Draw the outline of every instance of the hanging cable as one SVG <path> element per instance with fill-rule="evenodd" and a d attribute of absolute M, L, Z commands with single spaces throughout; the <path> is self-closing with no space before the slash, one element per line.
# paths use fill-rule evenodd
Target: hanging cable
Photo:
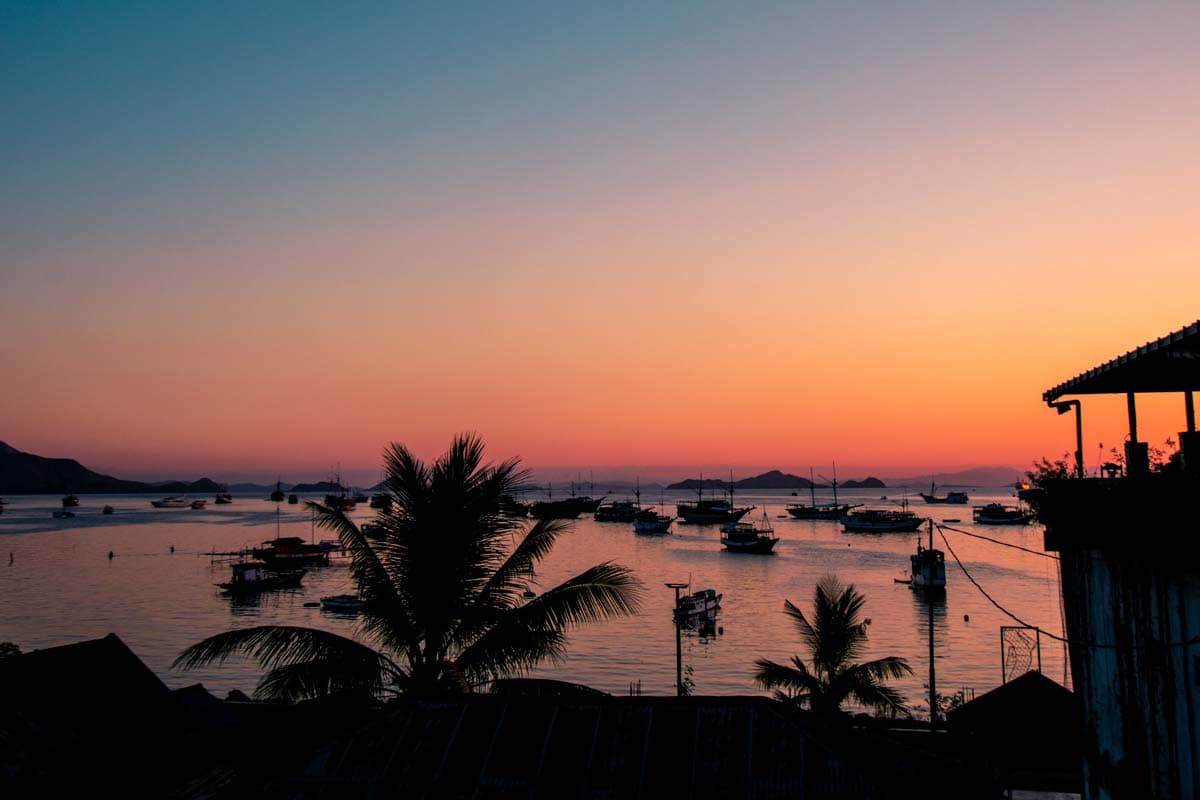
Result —
<path fill-rule="evenodd" d="M 948 530 L 971 537 L 1019 550 L 1042 557 L 1054 560 L 1059 560 L 1058 556 L 1048 553 L 1035 550 L 1011 543 L 962 530 L 940 524 L 935 523 L 939 530 Z"/>
<path fill-rule="evenodd" d="M 966 568 L 953 549 L 944 533 L 939 529 L 939 534 L 960 569 L 967 578 L 994 607 L 1022 626 L 1033 629 L 1053 640 L 1068 643 L 1068 639 L 1062 636 L 1051 633 L 1039 627 L 1025 622 L 992 598 Z M 1177 642 L 1149 643 L 1142 647 L 1148 647 L 1155 644 L 1159 647 L 1186 647 L 1200 643 L 1200 634 L 1189 639 Z M 1088 642 L 1087 647 L 1097 649 L 1117 649 L 1117 645 Z"/>

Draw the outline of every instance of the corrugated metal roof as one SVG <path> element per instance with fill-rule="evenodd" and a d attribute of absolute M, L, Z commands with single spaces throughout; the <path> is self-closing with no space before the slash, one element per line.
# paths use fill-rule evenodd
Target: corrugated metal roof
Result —
<path fill-rule="evenodd" d="M 1043 392 L 1043 401 L 1050 403 L 1065 395 L 1158 392 L 1179 392 L 1200 390 L 1200 320 L 1177 331 L 1145 344 Z"/>

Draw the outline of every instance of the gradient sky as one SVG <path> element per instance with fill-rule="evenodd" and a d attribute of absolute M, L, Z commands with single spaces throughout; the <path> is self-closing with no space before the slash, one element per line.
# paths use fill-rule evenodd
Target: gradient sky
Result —
<path fill-rule="evenodd" d="M 496 457 L 518 454 L 534 466 L 718 464 L 744 468 L 829 463 L 890 474 L 983 464 L 1024 465 L 1073 448 L 1073 426 L 1040 403 L 1043 389 L 1200 316 L 1200 5 L 1075 3 L 792 3 L 566 4 L 114 3 L 0 3 L 0 366 L 0 439 L 28 452 L 69 457 L 125 477 L 314 478 L 337 462 L 353 477 L 373 475 L 383 443 L 397 439 L 432 457 L 461 429 L 482 432 Z M 1089 460 L 1124 437 L 1123 398 L 1084 401 Z M 1139 408 L 1142 438 L 1158 443 L 1184 426 L 1181 397 L 1148 398 Z"/>

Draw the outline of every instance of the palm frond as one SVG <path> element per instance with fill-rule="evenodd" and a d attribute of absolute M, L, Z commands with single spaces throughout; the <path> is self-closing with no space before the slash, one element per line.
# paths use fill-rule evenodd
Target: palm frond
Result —
<path fill-rule="evenodd" d="M 544 620 L 544 627 L 563 629 L 620 616 L 632 616 L 640 607 L 642 584 L 628 568 L 611 562 L 603 562 L 543 593 L 522 607 L 520 613 L 528 618 Z"/>
<path fill-rule="evenodd" d="M 360 672 L 366 664 L 375 664 L 381 670 L 392 663 L 384 655 L 354 640 L 325 631 L 302 627 L 269 625 L 227 631 L 207 638 L 185 649 L 172 664 L 173 669 L 188 670 L 214 663 L 221 664 L 233 656 L 244 656 L 255 660 L 261 668 L 274 669 L 280 666 L 323 660 L 341 660 L 347 663 L 349 669 Z"/>
<path fill-rule="evenodd" d="M 908 713 L 904 696 L 894 688 L 878 684 L 870 684 L 857 687 L 851 694 L 855 701 L 866 708 L 894 715 Z"/>
<path fill-rule="evenodd" d="M 381 554 L 392 553 L 403 544 L 383 528 L 367 534 L 342 511 L 309 501 L 308 506 L 317 513 L 317 525 L 336 533 L 343 548 L 349 553 L 351 574 L 358 593 L 376 612 L 368 617 L 367 632 L 381 644 L 396 652 L 404 653 L 410 661 L 420 657 L 420 631 L 411 616 L 409 604 L 397 585 L 395 577 L 384 562 Z"/>
<path fill-rule="evenodd" d="M 390 671 L 382 669 L 380 662 L 351 661 L 327 658 L 279 666 L 265 673 L 255 690 L 255 696 L 261 699 L 280 700 L 294 702 L 350 689 L 363 689 L 378 697 L 383 693 L 391 676 Z"/>
<path fill-rule="evenodd" d="M 593 567 L 549 590 L 522 606 L 497 614 L 493 625 L 461 651 L 456 661 L 464 671 L 474 675 L 490 670 L 499 675 L 528 669 L 545 660 L 558 658 L 565 644 L 567 630 L 579 625 L 636 613 L 640 603 L 641 584 L 627 568 L 607 562 Z"/>
<path fill-rule="evenodd" d="M 535 564 L 548 555 L 560 535 L 572 526 L 568 520 L 537 520 L 527 531 L 525 535 L 505 560 L 492 574 L 478 595 L 475 604 L 483 608 L 512 607 L 533 576 Z"/>

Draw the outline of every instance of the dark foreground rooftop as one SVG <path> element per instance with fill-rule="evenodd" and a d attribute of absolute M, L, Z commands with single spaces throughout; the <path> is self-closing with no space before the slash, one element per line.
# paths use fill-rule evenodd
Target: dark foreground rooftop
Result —
<path fill-rule="evenodd" d="M 918 792 L 922 798 L 997 797 L 994 765 L 949 733 L 933 737 L 912 727 L 906 733 L 881 720 L 823 719 L 763 697 L 612 697 L 581 687 L 551 682 L 506 682 L 501 694 L 435 700 L 402 700 L 382 705 L 363 695 L 341 695 L 294 705 L 219 700 L 198 685 L 171 692 L 115 635 L 103 639 L 34 652 L 0 662 L 0 798 L 100 796 L 195 798 L 371 798 L 375 797 L 586 798 L 907 798 Z"/>

